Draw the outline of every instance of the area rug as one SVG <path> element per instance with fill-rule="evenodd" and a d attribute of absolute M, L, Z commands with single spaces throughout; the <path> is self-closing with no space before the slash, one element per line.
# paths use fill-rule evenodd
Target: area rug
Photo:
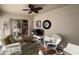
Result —
<path fill-rule="evenodd" d="M 32 43 L 28 45 L 27 46 L 26 50 L 21 54 L 23 55 L 37 55 L 38 53 L 38 52 L 37 48 L 39 44 L 38 44 L 35 42 Z"/>

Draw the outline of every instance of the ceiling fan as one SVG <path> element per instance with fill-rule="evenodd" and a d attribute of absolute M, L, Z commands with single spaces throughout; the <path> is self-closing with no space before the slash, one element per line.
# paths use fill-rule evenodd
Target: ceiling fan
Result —
<path fill-rule="evenodd" d="M 24 11 L 30 11 L 28 12 L 29 14 L 33 12 L 35 13 L 39 13 L 39 9 L 40 10 L 44 9 L 41 7 L 36 7 L 35 5 L 31 4 L 28 5 L 29 9 L 21 9 Z"/>

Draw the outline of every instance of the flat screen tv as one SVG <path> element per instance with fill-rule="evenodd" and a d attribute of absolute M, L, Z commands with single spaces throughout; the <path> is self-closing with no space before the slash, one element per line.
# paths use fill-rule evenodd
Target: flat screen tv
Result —
<path fill-rule="evenodd" d="M 34 29 L 33 32 L 35 35 L 42 36 L 44 35 L 44 30 L 42 29 Z"/>

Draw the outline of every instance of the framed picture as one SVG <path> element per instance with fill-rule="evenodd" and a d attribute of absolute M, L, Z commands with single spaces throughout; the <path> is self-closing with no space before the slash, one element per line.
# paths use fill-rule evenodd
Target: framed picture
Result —
<path fill-rule="evenodd" d="M 41 28 L 41 21 L 36 21 L 36 27 Z"/>

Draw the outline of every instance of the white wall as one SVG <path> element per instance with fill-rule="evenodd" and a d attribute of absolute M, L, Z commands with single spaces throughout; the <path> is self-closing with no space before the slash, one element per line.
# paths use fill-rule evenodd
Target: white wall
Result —
<path fill-rule="evenodd" d="M 43 13 L 39 14 L 38 15 L 34 17 L 34 29 L 36 25 L 35 25 L 37 20 L 41 20 L 42 24 L 45 19 L 46 21 L 46 19 L 51 21 L 52 25 L 50 29 L 46 30 L 42 27 L 40 28 L 43 28 L 45 31 L 45 35 L 52 36 L 53 33 L 57 33 L 62 35 L 64 40 L 67 40 L 72 43 L 79 45 L 79 5 L 69 5 L 67 6 L 53 10 Z"/>

